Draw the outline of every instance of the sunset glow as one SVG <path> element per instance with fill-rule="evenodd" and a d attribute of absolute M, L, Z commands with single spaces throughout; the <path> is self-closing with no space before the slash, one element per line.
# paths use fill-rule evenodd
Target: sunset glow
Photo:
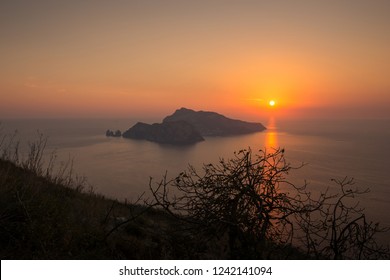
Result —
<path fill-rule="evenodd" d="M 149 280 L 165 278 L 219 279 L 261 277 L 265 279 L 382 279 L 388 272 L 388 262 L 378 265 L 370 260 L 390 260 L 390 148 L 390 0 L 121 0 L 0 0 L 0 224 L 1 256 L 7 259 L 4 279 L 50 279 L 65 272 L 73 272 L 71 279 L 135 279 L 139 276 Z M 35 265 L 27 266 L 30 259 L 67 261 Z M 349 262 L 335 265 L 325 260 L 345 260 Z M 68 260 L 78 262 L 74 270 Z M 312 260 L 321 261 L 315 267 Z"/>
<path fill-rule="evenodd" d="M 140 1 L 123 1 L 113 4 L 106 1 L 67 1 L 60 4 L 47 0 L 38 2 L 24 0 L 22 4 L 5 0 L 0 11 L 0 29 L 3 42 L 0 47 L 0 118 L 42 117 L 131 117 L 135 115 L 162 116 L 182 106 L 200 110 L 211 110 L 239 117 L 257 119 L 267 117 L 269 107 L 278 107 L 278 114 L 288 117 L 316 115 L 333 116 L 338 115 L 359 115 L 363 112 L 374 117 L 388 116 L 390 101 L 390 57 L 387 52 L 390 41 L 390 1 L 384 1 L 374 4 L 368 1 L 344 1 L 340 2 L 294 1 L 203 1 L 152 1 L 153 5 Z M 268 103 L 273 97 L 284 102 Z M 259 111 L 259 103 L 249 100 L 264 100 Z"/>

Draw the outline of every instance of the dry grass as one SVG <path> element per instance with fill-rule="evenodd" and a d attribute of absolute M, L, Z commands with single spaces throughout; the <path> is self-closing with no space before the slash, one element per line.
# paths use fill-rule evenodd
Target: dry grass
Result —
<path fill-rule="evenodd" d="M 29 143 L 28 153 L 22 156 L 19 147 L 16 134 L 11 136 L 0 136 L 0 259 L 109 259 L 136 258 L 141 259 L 165 257 L 162 243 L 166 240 L 160 228 L 167 228 L 167 217 L 160 212 L 144 206 L 122 203 L 95 193 L 84 178 L 77 177 L 74 173 L 71 161 L 56 167 L 56 157 L 54 153 L 50 155 L 47 164 L 44 160 L 44 156 L 47 140 L 41 133 L 35 142 Z"/>

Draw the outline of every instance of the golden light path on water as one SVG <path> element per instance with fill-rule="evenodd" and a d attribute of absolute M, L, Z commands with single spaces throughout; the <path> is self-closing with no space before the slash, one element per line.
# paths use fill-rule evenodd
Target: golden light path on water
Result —
<path fill-rule="evenodd" d="M 267 127 L 265 138 L 265 147 L 270 150 L 279 148 L 278 138 L 276 128 L 277 130 L 275 118 L 272 116 L 271 116 L 266 127 Z"/>

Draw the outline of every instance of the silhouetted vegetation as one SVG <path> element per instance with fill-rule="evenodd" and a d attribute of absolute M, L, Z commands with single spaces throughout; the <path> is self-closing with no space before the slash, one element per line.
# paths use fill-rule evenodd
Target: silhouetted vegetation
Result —
<path fill-rule="evenodd" d="M 29 143 L 28 154 L 21 154 L 16 136 L 3 136 L 0 140 L 0 259 L 126 259 L 130 258 L 151 259 L 165 258 L 165 254 L 159 247 L 160 243 L 167 242 L 165 237 L 160 236 L 159 228 L 164 228 L 170 219 L 165 214 L 141 205 L 122 203 L 95 193 L 84 178 L 75 176 L 72 169 L 72 161 L 56 164 L 56 157 L 54 153 L 45 156 L 50 160 L 44 161 L 44 155 L 47 139 L 39 134 L 37 141 Z"/>
<path fill-rule="evenodd" d="M 217 165 L 206 164 L 200 174 L 192 167 L 170 180 L 165 175 L 159 183 L 150 182 L 151 195 L 148 199 L 141 197 L 132 203 L 120 202 L 95 193 L 84 178 L 74 175 L 72 161 L 57 164 L 55 153 L 45 154 L 47 139 L 39 133 L 37 141 L 29 143 L 28 152 L 22 154 L 16 136 L 1 136 L 0 141 L 0 258 L 5 259 L 200 259 L 263 258 L 280 259 L 333 258 L 372 259 L 389 257 L 388 249 L 376 245 L 375 234 L 383 230 L 378 225 L 367 221 L 363 211 L 349 200 L 365 192 L 352 187 L 352 180 L 335 181 L 340 187 L 339 194 L 330 195 L 327 191 L 315 197 L 307 191 L 307 186 L 297 187 L 285 180 L 285 176 L 292 168 L 285 160 L 283 150 L 254 155 L 250 149 L 238 152 L 233 159 L 221 160 Z"/>
<path fill-rule="evenodd" d="M 188 234 L 196 234 L 202 243 L 222 244 L 225 251 L 223 257 L 228 258 L 280 258 L 297 257 L 328 259 L 364 259 L 389 258 L 389 248 L 376 244 L 375 234 L 388 230 L 379 227 L 377 223 L 368 222 L 363 211 L 353 199 L 354 198 L 369 191 L 353 188 L 353 179 L 333 180 L 339 186 L 340 192 L 331 195 L 328 190 L 315 196 L 309 192 L 306 184 L 299 187 L 286 181 L 286 175 L 293 168 L 285 161 L 284 150 L 276 150 L 270 153 L 263 151 L 254 155 L 250 149 L 235 153 L 235 157 L 229 160 L 221 159 L 218 164 L 205 164 L 201 173 L 191 166 L 175 178 L 168 180 L 166 174 L 161 181 L 154 185 L 150 181 L 150 188 L 154 198 L 150 204 L 159 207 L 176 219 L 182 222 Z"/>

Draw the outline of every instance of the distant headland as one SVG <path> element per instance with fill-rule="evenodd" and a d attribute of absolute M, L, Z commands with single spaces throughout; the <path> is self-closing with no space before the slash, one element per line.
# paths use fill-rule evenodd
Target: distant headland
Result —
<path fill-rule="evenodd" d="M 122 133 L 122 137 L 126 138 L 147 140 L 159 143 L 179 145 L 193 144 L 204 140 L 203 136 L 228 136 L 245 134 L 263 131 L 267 128 L 260 123 L 247 122 L 239 120 L 231 119 L 215 112 L 197 111 L 185 108 L 182 108 L 177 110 L 171 115 L 164 118 L 162 123 L 148 124 L 139 122 L 126 131 Z M 120 136 L 120 134 L 106 133 L 106 136 Z M 107 132 L 111 132 L 109 129 Z"/>
<path fill-rule="evenodd" d="M 175 121 L 171 122 L 156 123 L 151 125 L 139 122 L 129 129 L 122 134 L 123 138 L 141 139 L 164 144 L 184 145 L 188 144 L 192 144 L 197 142 L 204 141 L 204 139 L 197 129 L 192 125 L 187 122 L 183 121 Z"/>

